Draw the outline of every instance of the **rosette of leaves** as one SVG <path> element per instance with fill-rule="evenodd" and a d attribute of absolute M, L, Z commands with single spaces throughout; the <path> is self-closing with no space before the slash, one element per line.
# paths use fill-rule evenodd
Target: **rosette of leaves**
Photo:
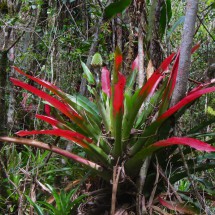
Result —
<path fill-rule="evenodd" d="M 153 163 L 153 159 L 157 158 L 161 167 L 165 168 L 171 157 L 173 157 L 172 171 L 179 169 L 181 170 L 171 175 L 170 182 L 174 183 L 182 178 L 186 177 L 186 172 L 180 159 L 180 153 L 175 149 L 174 145 L 182 145 L 187 146 L 199 151 L 210 152 L 215 152 L 215 147 L 203 141 L 190 137 L 179 137 L 171 136 L 172 120 L 176 120 L 194 101 L 203 95 L 215 91 L 215 87 L 211 86 L 211 82 L 200 85 L 193 89 L 180 101 L 174 106 L 170 108 L 170 102 L 175 85 L 178 72 L 178 66 L 180 53 L 174 53 L 167 57 L 160 66 L 140 89 L 134 90 L 135 81 L 138 70 L 137 60 L 133 62 L 132 68 L 132 72 L 126 81 L 125 76 L 121 73 L 122 57 L 121 51 L 117 48 L 115 52 L 114 63 L 112 74 L 106 67 L 103 67 L 101 73 L 101 84 L 95 88 L 89 86 L 88 88 L 94 99 L 94 102 L 81 95 L 68 95 L 51 83 L 33 76 L 28 75 L 15 66 L 14 68 L 18 73 L 33 81 L 43 87 L 43 89 L 37 88 L 15 78 L 11 78 L 11 82 L 16 86 L 26 90 L 41 98 L 49 104 L 51 108 L 51 115 L 41 115 L 37 114 L 35 117 L 49 124 L 54 128 L 47 130 L 19 131 L 15 134 L 21 137 L 38 134 L 51 135 L 59 136 L 73 142 L 83 149 L 87 157 L 80 156 L 54 146 L 31 139 L 27 139 L 14 137 L 0 137 L 1 141 L 13 142 L 20 144 L 24 144 L 52 151 L 82 164 L 88 168 L 93 170 L 99 176 L 109 183 L 113 176 L 115 166 L 120 167 L 124 170 L 120 175 L 121 187 L 124 184 L 135 184 L 139 176 L 140 169 L 147 158 L 151 157 L 151 163 Z M 150 187 L 155 179 L 156 175 L 152 165 L 146 176 L 146 192 L 150 193 Z M 96 83 L 89 69 L 84 68 L 89 83 Z M 203 170 L 215 167 L 215 163 L 209 165 L 205 165 Z M 170 73 L 166 72 L 170 64 L 175 59 Z M 157 194 L 161 193 L 165 188 L 162 183 Z M 191 49 L 193 53 L 198 47 L 198 45 Z M 198 167 L 194 169 L 191 167 L 190 171 L 196 171 Z M 143 105 L 143 110 L 140 114 L 139 110 Z M 46 92 L 45 89 L 51 92 L 53 96 Z M 187 154 L 192 153 L 188 149 Z"/>

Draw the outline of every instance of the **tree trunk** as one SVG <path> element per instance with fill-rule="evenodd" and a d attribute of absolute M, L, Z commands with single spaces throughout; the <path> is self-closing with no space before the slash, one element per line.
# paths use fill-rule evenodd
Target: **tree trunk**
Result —
<path fill-rule="evenodd" d="M 189 72 L 191 61 L 191 51 L 194 33 L 195 31 L 195 23 L 197 14 L 198 6 L 198 0 L 188 0 L 186 9 L 185 20 L 183 31 L 181 46 L 180 51 L 180 55 L 178 73 L 177 80 L 171 103 L 171 106 L 173 106 L 185 96 L 187 89 Z"/>
<path fill-rule="evenodd" d="M 2 51 L 0 54 L 1 54 L 0 63 L 0 117 L 1 121 L 0 126 L 0 136 L 5 135 L 6 135 L 6 116 L 6 90 L 5 92 L 7 81 L 7 72 L 6 70 L 8 61 L 7 56 L 7 51 Z"/>
<path fill-rule="evenodd" d="M 121 51 L 122 49 L 122 23 L 121 18 L 122 20 L 122 15 L 120 14 L 118 14 L 118 17 L 116 19 L 117 26 L 116 27 L 116 33 L 117 41 L 117 45 L 120 49 Z"/>
<path fill-rule="evenodd" d="M 143 85 L 145 81 L 145 77 L 146 77 L 144 70 L 144 58 L 143 41 L 143 32 L 141 22 L 139 23 L 138 32 L 138 50 L 139 64 L 138 81 L 138 86 L 140 89 Z"/>
<path fill-rule="evenodd" d="M 7 114 L 7 128 L 10 132 L 12 130 L 14 123 L 15 107 L 16 101 L 15 97 L 14 86 L 13 87 L 10 83 L 9 88 L 9 98 Z M 15 56 L 15 47 L 12 47 L 9 51 L 9 61 L 10 65 L 13 65 Z M 12 68 L 11 67 L 10 76 L 14 77 L 15 75 L 14 69 Z M 14 34 L 13 29 L 10 36 L 11 37 L 10 40 L 14 41 Z"/>
<path fill-rule="evenodd" d="M 90 48 L 86 64 L 89 69 L 90 69 L 90 65 L 92 58 L 93 54 L 96 52 L 97 47 L 99 38 L 100 28 L 102 21 L 101 19 L 98 23 L 95 34 L 94 33 L 94 38 Z M 85 95 L 86 91 L 87 82 L 85 78 L 82 78 L 79 92 L 81 95 Z"/>
<path fill-rule="evenodd" d="M 138 50 L 139 64 L 138 81 L 138 86 L 140 89 L 143 85 L 145 81 L 146 75 L 145 76 L 144 65 L 144 57 L 143 40 L 143 25 L 144 27 L 143 19 L 143 15 L 144 5 L 145 3 L 141 1 L 139 1 L 137 5 L 137 12 L 136 16 L 138 17 Z"/>
<path fill-rule="evenodd" d="M 152 36 L 150 42 L 150 58 L 152 61 L 153 66 L 157 69 L 160 65 L 161 64 L 163 59 L 163 55 L 160 43 L 160 33 L 159 35 L 160 29 L 160 24 L 161 10 L 163 3 L 164 5 L 164 0 L 159 0 L 155 1 L 152 1 L 152 10 L 156 10 L 150 15 L 155 17 L 152 17 L 153 23 L 152 21 L 152 26 L 148 26 L 148 27 L 153 29 L 151 29 L 152 33 Z"/>

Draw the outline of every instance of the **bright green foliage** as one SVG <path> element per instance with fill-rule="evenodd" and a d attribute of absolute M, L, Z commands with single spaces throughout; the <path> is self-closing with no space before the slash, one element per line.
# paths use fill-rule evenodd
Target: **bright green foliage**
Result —
<path fill-rule="evenodd" d="M 47 184 L 46 185 L 50 191 L 54 198 L 56 205 L 57 206 L 54 206 L 51 204 L 45 201 L 39 201 L 35 203 L 27 196 L 26 197 L 27 199 L 34 208 L 38 215 L 44 215 L 48 213 L 48 214 L 53 215 L 70 215 L 72 211 L 75 207 L 76 206 L 80 204 L 86 196 L 87 195 L 82 195 L 77 198 L 75 198 L 75 194 L 77 190 L 78 189 L 73 189 L 68 193 L 62 190 L 59 192 L 51 186 Z M 72 201 L 71 199 L 73 198 L 74 200 Z"/>

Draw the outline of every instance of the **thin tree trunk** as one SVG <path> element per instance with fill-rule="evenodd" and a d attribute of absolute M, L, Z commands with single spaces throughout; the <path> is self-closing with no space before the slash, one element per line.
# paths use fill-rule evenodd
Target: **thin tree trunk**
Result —
<path fill-rule="evenodd" d="M 92 58 L 93 55 L 96 51 L 98 43 L 99 38 L 100 28 L 102 21 L 102 19 L 101 19 L 98 24 L 96 30 L 95 35 L 94 33 L 94 38 L 92 43 L 90 49 L 87 60 L 86 64 L 89 69 L 90 69 L 90 65 Z M 86 91 L 87 82 L 85 78 L 82 78 L 81 83 L 80 89 L 79 92 L 81 95 L 85 95 Z"/>
<path fill-rule="evenodd" d="M 2 53 L 1 51 L 0 68 L 0 117 L 1 121 L 0 126 L 0 134 L 1 136 L 6 134 L 6 92 L 5 92 L 7 81 L 7 74 L 6 70 L 8 61 L 7 56 L 7 51 L 3 51 Z"/>
<path fill-rule="evenodd" d="M 197 15 L 198 5 L 198 0 L 188 0 L 186 9 L 185 20 L 183 31 L 181 46 L 180 51 L 179 67 L 178 72 L 177 80 L 175 89 L 173 93 L 172 101 L 171 102 L 171 106 L 173 106 L 185 96 L 187 89 L 188 80 L 191 61 L 191 51 L 194 33 L 195 31 L 195 24 Z"/>
<path fill-rule="evenodd" d="M 141 22 L 139 23 L 138 34 L 138 50 L 139 64 L 138 81 L 138 85 L 140 89 L 143 85 L 145 81 L 145 77 L 146 77 L 144 70 L 144 58 L 143 41 L 143 32 Z"/>
<path fill-rule="evenodd" d="M 117 26 L 116 27 L 116 31 L 117 41 L 117 45 L 120 49 L 121 51 L 122 49 L 122 23 L 121 18 L 122 20 L 122 15 L 120 14 L 118 14 L 118 17 L 116 19 Z"/>
<path fill-rule="evenodd" d="M 7 113 L 7 127 L 9 131 L 11 131 L 13 127 L 14 123 L 15 107 L 16 102 L 15 98 L 14 85 L 13 87 L 10 83 L 9 88 L 9 101 Z M 10 65 L 13 65 L 15 57 L 15 47 L 13 46 L 9 51 L 9 59 Z M 15 76 L 13 67 L 12 69 L 11 67 L 10 76 L 14 77 Z M 10 36 L 12 41 L 13 41 L 14 37 L 14 34 L 13 29 Z"/>
<path fill-rule="evenodd" d="M 160 30 L 160 25 L 161 9 L 164 3 L 164 0 L 153 0 L 152 2 L 152 6 L 151 6 L 153 11 L 151 14 L 152 17 L 150 18 L 153 20 L 151 24 L 153 25 L 148 27 L 153 29 L 151 29 L 152 33 L 152 36 L 150 42 L 150 58 L 154 67 L 157 68 L 159 67 L 162 61 L 163 57 L 162 48 L 161 50 L 160 40 L 161 40 L 159 32 Z"/>

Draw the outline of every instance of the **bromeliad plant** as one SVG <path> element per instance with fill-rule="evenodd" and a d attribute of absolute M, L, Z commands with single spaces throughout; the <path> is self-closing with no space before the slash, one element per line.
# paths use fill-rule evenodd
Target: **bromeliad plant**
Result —
<path fill-rule="evenodd" d="M 197 99 L 203 95 L 215 91 L 215 87 L 210 83 L 201 84 L 192 90 L 180 101 L 174 106 L 170 108 L 170 102 L 176 82 L 180 53 L 174 53 L 167 57 L 160 66 L 140 89 L 134 90 L 135 81 L 138 70 L 138 57 L 133 63 L 132 68 L 132 72 L 126 81 L 125 76 L 121 73 L 122 55 L 118 47 L 115 52 L 113 71 L 112 76 L 106 66 L 101 69 L 101 84 L 97 83 L 93 75 L 82 61 L 85 76 L 89 84 L 88 89 L 93 97 L 93 101 L 81 95 L 69 95 L 63 92 L 57 87 L 51 83 L 33 76 L 28 75 L 18 68 L 13 67 L 17 72 L 40 85 L 43 89 L 39 89 L 17 79 L 11 78 L 13 84 L 26 90 L 43 99 L 46 103 L 46 115 L 41 115 L 37 114 L 36 118 L 50 124 L 53 128 L 49 130 L 20 131 L 15 134 L 21 137 L 38 134 L 53 135 L 63 137 L 75 143 L 83 149 L 86 154 L 85 158 L 59 148 L 53 145 L 30 139 L 10 137 L 1 137 L 0 140 L 5 141 L 29 145 L 54 152 L 64 156 L 82 164 L 96 172 L 98 175 L 108 182 L 112 179 L 115 166 L 122 167 L 124 170 L 120 177 L 120 181 L 132 181 L 136 182 L 142 165 L 147 158 L 153 158 L 156 153 L 157 159 L 162 158 L 161 166 L 165 166 L 171 153 L 178 157 L 177 150 L 173 147 L 167 151 L 166 147 L 177 145 L 183 145 L 188 146 L 200 151 L 211 152 L 215 152 L 215 147 L 212 146 L 200 140 L 189 137 L 171 137 L 172 121 L 176 121 L 187 108 L 191 104 Z M 174 178 L 174 182 L 186 176 L 182 174 L 181 176 Z M 174 58 L 175 58 L 171 72 L 169 72 L 169 67 Z M 151 171 L 150 176 L 152 180 L 155 174 Z M 193 53 L 198 47 L 198 45 L 191 49 Z M 178 168 L 179 157 L 176 161 L 176 168 Z M 51 91 L 52 95 L 48 94 L 45 90 Z M 166 154 L 164 160 L 163 155 L 164 150 Z"/>

